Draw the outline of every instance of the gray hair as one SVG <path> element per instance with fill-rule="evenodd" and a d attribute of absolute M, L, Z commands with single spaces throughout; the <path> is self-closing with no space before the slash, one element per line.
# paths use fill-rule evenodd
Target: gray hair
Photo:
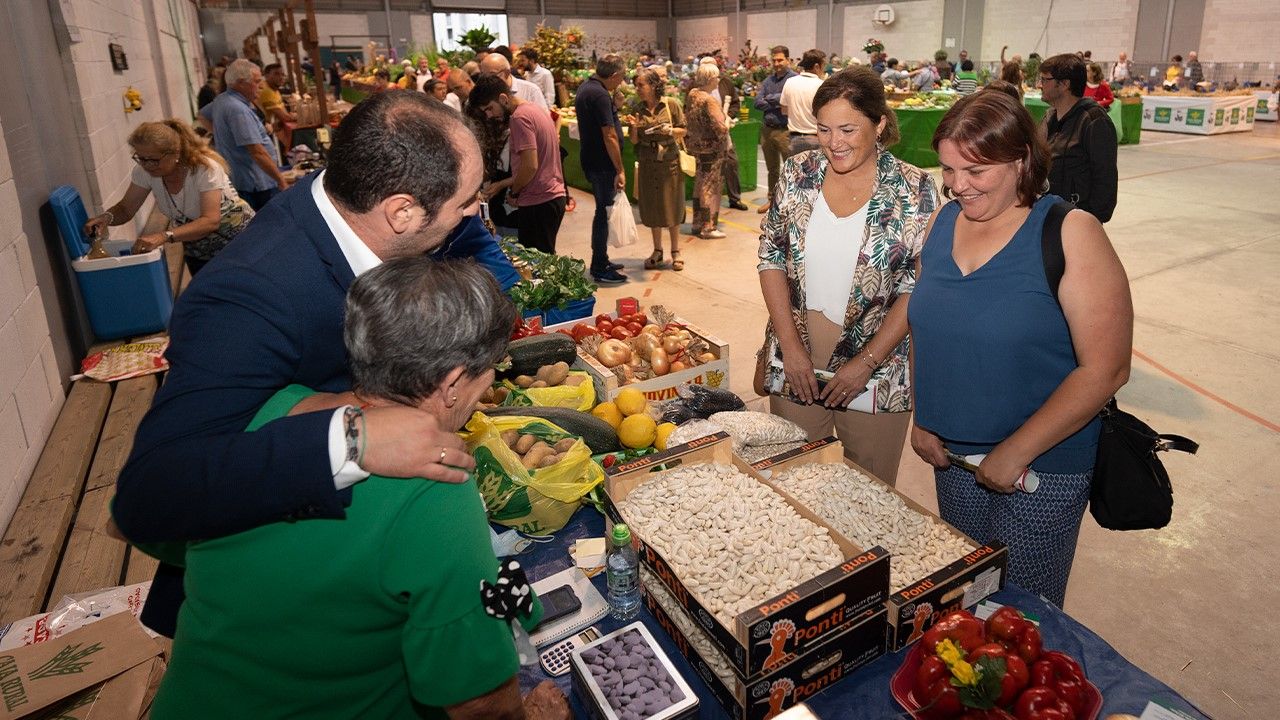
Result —
<path fill-rule="evenodd" d="M 248 59 L 240 58 L 231 62 L 226 69 L 223 78 L 225 85 L 229 88 L 240 82 L 251 79 L 252 73 L 258 67 Z"/>
<path fill-rule="evenodd" d="M 721 76 L 718 67 L 713 63 L 708 63 L 700 64 L 693 74 L 692 87 L 702 88 L 715 81 Z"/>
<path fill-rule="evenodd" d="M 460 366 L 467 377 L 476 377 L 502 358 L 517 314 L 513 305 L 502 293 L 492 274 L 472 261 L 438 261 L 421 255 L 390 260 L 358 277 L 350 288 L 346 302 L 344 337 L 354 388 L 362 394 L 414 405 L 436 391 L 449 372 Z"/>
<path fill-rule="evenodd" d="M 607 79 L 616 75 L 624 70 L 624 63 L 622 59 L 619 55 L 610 53 L 598 58 L 596 65 L 596 75 L 602 79 Z"/>

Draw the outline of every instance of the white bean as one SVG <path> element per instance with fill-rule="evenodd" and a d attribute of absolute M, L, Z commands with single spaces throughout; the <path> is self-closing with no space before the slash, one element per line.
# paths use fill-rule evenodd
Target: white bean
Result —
<path fill-rule="evenodd" d="M 974 546 L 956 535 L 940 522 L 911 508 L 898 495 L 845 464 L 810 464 L 797 466 L 774 477 L 775 481 L 797 500 L 854 543 L 866 548 L 878 545 L 890 552 L 891 591 L 901 590 L 972 551 Z"/>

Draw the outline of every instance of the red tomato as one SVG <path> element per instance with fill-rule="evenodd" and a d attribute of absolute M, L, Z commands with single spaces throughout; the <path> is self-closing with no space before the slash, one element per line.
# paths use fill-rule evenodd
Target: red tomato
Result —
<path fill-rule="evenodd" d="M 602 334 L 607 334 L 614 328 L 614 323 L 607 320 L 597 323 L 597 330 Z"/>
<path fill-rule="evenodd" d="M 562 334 L 570 338 L 570 339 L 574 339 L 573 333 L 568 329 L 561 329 L 556 331 L 557 333 Z"/>
<path fill-rule="evenodd" d="M 597 329 L 585 323 L 578 323 L 572 328 L 571 336 L 578 342 L 587 337 L 600 334 Z"/>
<path fill-rule="evenodd" d="M 594 318 L 597 325 L 603 322 L 608 322 L 613 323 L 613 318 L 608 314 L 603 313 L 598 315 Z"/>
<path fill-rule="evenodd" d="M 639 334 L 643 331 L 643 326 L 641 323 L 634 321 L 629 321 L 625 326 L 630 333 L 634 336 Z"/>
<path fill-rule="evenodd" d="M 647 325 L 650 323 L 649 319 L 645 313 L 641 312 L 635 314 L 634 318 L 636 322 L 639 322 L 642 326 Z"/>
<path fill-rule="evenodd" d="M 632 333 L 628 330 L 626 326 L 619 325 L 613 327 L 610 331 L 611 338 L 612 337 L 619 340 L 625 340 L 632 337 Z"/>

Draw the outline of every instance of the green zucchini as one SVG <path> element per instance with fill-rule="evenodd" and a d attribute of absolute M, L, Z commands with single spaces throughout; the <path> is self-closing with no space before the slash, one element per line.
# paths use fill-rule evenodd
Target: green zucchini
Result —
<path fill-rule="evenodd" d="M 567 408 L 547 407 L 496 407 L 483 410 L 484 414 L 491 416 L 525 416 L 542 418 L 549 421 L 571 434 L 581 437 L 594 454 L 613 452 L 619 449 L 617 434 L 608 423 L 588 413 Z"/>
<path fill-rule="evenodd" d="M 562 361 L 572 365 L 577 356 L 577 347 L 572 338 L 557 332 L 523 338 L 511 341 L 508 346 L 507 352 L 511 359 L 511 368 L 504 374 L 513 377 L 521 375 L 535 376 L 540 367 Z"/>

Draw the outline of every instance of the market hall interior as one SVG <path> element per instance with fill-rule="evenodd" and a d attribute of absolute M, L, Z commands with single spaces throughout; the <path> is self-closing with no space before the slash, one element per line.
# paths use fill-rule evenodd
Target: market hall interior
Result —
<path fill-rule="evenodd" d="M 1267 717 L 1280 703 L 1280 690 L 1259 681 L 1280 635 L 1280 624 L 1271 619 L 1280 600 L 1280 562 L 1272 538 L 1280 505 L 1280 332 L 1280 201 L 1280 126 L 1258 122 L 1253 132 L 1203 136 L 1143 131 L 1141 143 L 1118 148 L 1119 198 L 1113 219 L 1104 226 L 1130 277 L 1135 313 L 1132 373 L 1117 402 L 1161 432 L 1187 435 L 1201 444 L 1196 456 L 1168 452 L 1162 456 L 1175 485 L 1173 521 L 1162 530 L 1125 532 L 1102 530 L 1086 512 L 1064 609 L 1140 667 L 1165 682 L 1215 718 Z M 650 247 L 646 227 L 636 245 L 610 253 L 633 281 L 597 291 L 597 307 L 611 307 L 616 297 L 635 296 L 643 303 L 668 303 L 693 323 L 712 330 L 732 347 L 730 388 L 744 398 L 756 398 L 750 383 L 767 316 L 755 272 L 762 188 L 744 195 L 748 211 L 721 210 L 722 239 L 682 238 L 683 272 L 643 270 Z M 579 206 L 565 217 L 557 243 L 558 252 L 589 258 L 591 193 L 571 190 Z M 907 445 L 902 456 L 897 488 L 936 512 L 932 471 Z M 762 397 L 748 407 L 768 410 Z"/>

